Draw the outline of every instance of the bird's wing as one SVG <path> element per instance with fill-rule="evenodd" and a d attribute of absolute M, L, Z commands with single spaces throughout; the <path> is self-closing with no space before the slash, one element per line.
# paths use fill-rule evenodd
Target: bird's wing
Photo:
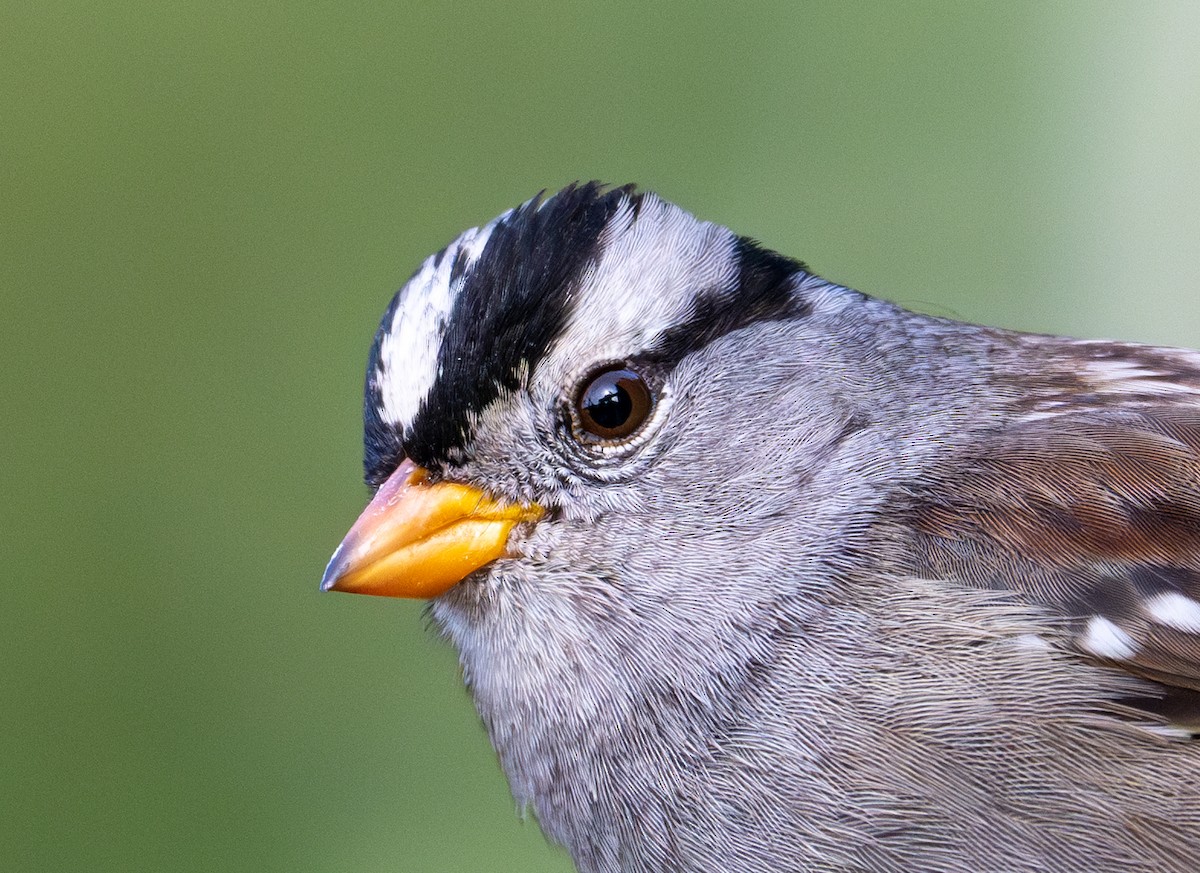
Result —
<path fill-rule="evenodd" d="M 941 461 L 912 488 L 903 526 L 912 538 L 908 558 L 911 572 L 972 587 L 1008 591 L 1045 611 L 1056 638 L 1068 640 L 1079 654 L 1161 683 L 1163 697 L 1148 707 L 1176 722 L 1200 730 L 1200 406 L 1189 393 L 1178 400 L 1159 398 L 1129 405 L 1103 404 L 1026 415 L 976 440 L 965 449 Z"/>

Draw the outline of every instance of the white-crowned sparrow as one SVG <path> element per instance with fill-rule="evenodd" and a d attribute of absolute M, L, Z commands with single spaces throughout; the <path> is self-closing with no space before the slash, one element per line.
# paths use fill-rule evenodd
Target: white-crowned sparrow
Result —
<path fill-rule="evenodd" d="M 812 275 L 805 267 L 648 194 L 587 184 L 534 200 L 461 237 L 422 265 L 388 307 L 370 353 L 365 394 L 366 477 L 379 491 L 331 561 L 323 586 L 342 591 L 431 598 L 432 617 L 459 650 L 467 683 L 516 795 L 584 871 L 1200 871 L 1200 642 L 1200 352 L 1020 334 L 915 314 Z"/>

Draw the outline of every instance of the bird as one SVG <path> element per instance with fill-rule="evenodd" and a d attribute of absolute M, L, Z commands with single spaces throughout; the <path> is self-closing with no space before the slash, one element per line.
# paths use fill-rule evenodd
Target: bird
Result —
<path fill-rule="evenodd" d="M 1022 333 L 920 314 L 822 278 L 804 264 L 637 188 L 587 182 L 538 196 L 467 232 L 422 264 L 387 306 L 368 357 L 364 396 L 364 470 L 374 496 L 327 565 L 324 590 L 427 599 L 432 622 L 457 650 L 464 679 L 519 806 L 532 811 L 548 839 L 565 846 L 580 873 L 659 871 L 1200 871 L 1200 351 Z"/>

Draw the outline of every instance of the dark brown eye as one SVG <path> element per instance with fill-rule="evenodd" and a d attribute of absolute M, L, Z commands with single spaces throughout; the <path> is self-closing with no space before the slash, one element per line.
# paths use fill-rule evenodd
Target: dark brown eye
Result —
<path fill-rule="evenodd" d="M 629 369 L 611 369 L 599 373 L 586 383 L 577 400 L 577 410 L 583 430 L 593 436 L 606 440 L 621 439 L 634 433 L 647 419 L 653 404 L 651 392 L 641 376 Z"/>

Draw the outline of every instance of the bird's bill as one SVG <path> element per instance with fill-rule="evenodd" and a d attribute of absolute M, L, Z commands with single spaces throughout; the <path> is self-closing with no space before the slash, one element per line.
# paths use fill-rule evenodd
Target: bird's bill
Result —
<path fill-rule="evenodd" d="M 323 577 L 321 589 L 392 597 L 431 598 L 446 591 L 470 573 L 507 554 L 507 540 L 517 522 L 535 520 L 543 514 L 541 508 L 496 502 L 476 488 L 449 482 L 428 484 L 425 471 L 406 460 L 386 481 L 352 527 L 332 557 Z"/>

